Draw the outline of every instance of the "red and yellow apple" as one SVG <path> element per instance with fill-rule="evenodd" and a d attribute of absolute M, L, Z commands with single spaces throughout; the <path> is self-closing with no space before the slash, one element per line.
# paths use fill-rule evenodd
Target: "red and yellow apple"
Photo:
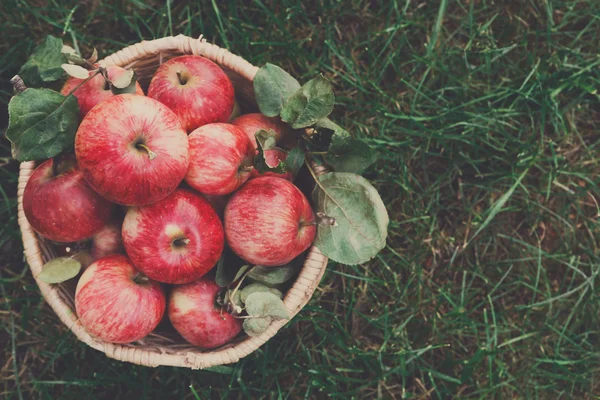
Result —
<path fill-rule="evenodd" d="M 223 70 L 215 63 L 202 56 L 186 55 L 173 58 L 160 66 L 152 78 L 148 91 L 148 96 L 157 100 L 164 104 L 177 114 L 188 133 L 203 125 L 216 122 L 226 122 L 232 113 L 235 100 L 233 84 Z"/>
<path fill-rule="evenodd" d="M 134 265 L 151 279 L 162 282 L 176 284 L 191 282 L 206 274 L 219 260 L 224 246 L 224 235 L 221 222 L 214 209 L 204 197 L 187 189 L 178 189 L 165 199 L 147 206 L 133 207 L 128 210 L 123 224 L 122 235 L 126 251 Z"/>
<path fill-rule="evenodd" d="M 90 111 L 80 125 L 75 138 L 75 151 L 80 168 L 91 187 L 108 200 L 124 205 L 135 206 L 153 203 L 165 197 L 173 191 L 184 178 L 188 167 L 188 138 L 177 116 L 166 106 L 148 97 L 127 94 L 112 97 L 104 101 Z"/>
<path fill-rule="evenodd" d="M 53 169 L 54 159 L 47 160 L 37 167 L 30 177 L 23 194 L 23 207 L 25 215 L 32 228 L 42 236 L 48 239 L 59 242 L 74 242 L 87 239 L 102 229 L 113 212 L 114 205 L 99 195 L 89 186 L 77 164 L 74 157 L 70 156 L 59 162 L 55 172 Z"/>
<path fill-rule="evenodd" d="M 79 320 L 91 335 L 106 342 L 119 343 L 129 343 L 143 338 L 155 329 L 163 316 L 166 306 L 166 300 L 164 292 L 159 283 L 150 280 L 136 270 L 128 258 L 122 255 L 112 255 L 100 259 L 90 265 L 81 276 L 77 285 L 75 297 L 75 306 Z"/>
<path fill-rule="evenodd" d="M 86 82 L 74 91 L 73 95 L 77 98 L 80 109 L 80 117 L 84 118 L 87 113 L 96 105 L 105 100 L 113 96 L 109 84 L 101 74 L 98 74 Z M 84 81 L 74 77 L 69 77 L 66 81 L 61 90 L 61 94 L 66 96 L 70 93 L 79 85 Z M 113 82 L 126 72 L 126 69 L 116 66 L 109 66 L 106 71 L 109 79 Z M 136 83 L 136 95 L 144 95 L 143 91 L 139 83 Z M 92 75 L 96 72 L 91 70 L 88 74 Z"/>
<path fill-rule="evenodd" d="M 224 123 L 213 123 L 201 127 L 195 130 L 189 135 L 190 155 L 189 167 L 185 179 L 188 184 L 193 188 L 204 194 L 213 195 L 226 195 L 236 190 L 247 180 L 254 169 L 252 165 L 255 152 L 248 138 L 240 129 L 233 125 Z"/>
<path fill-rule="evenodd" d="M 240 333 L 242 328 L 242 320 L 234 317 L 223 309 L 216 306 L 216 297 L 221 289 L 212 279 L 204 278 L 184 285 L 174 287 L 169 296 L 168 317 L 172 324 L 185 340 L 203 349 L 211 349 L 222 345 L 228 342 Z"/>
<path fill-rule="evenodd" d="M 227 243 L 237 255 L 253 264 L 269 267 L 286 264 L 299 255 L 309 247 L 313 241 L 316 233 L 315 218 L 309 202 L 302 192 L 290 182 L 282 178 L 266 176 L 250 180 L 232 196 L 225 209 L 224 225 Z"/>

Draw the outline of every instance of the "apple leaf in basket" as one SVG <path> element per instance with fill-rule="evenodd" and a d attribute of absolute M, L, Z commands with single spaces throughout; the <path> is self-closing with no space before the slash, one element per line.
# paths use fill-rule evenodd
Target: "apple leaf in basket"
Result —
<path fill-rule="evenodd" d="M 228 286 L 231 282 L 231 279 L 227 276 L 227 272 L 225 268 L 225 254 L 223 253 L 220 258 L 216 266 L 215 281 L 219 287 L 224 287 Z"/>
<path fill-rule="evenodd" d="M 377 155 L 375 151 L 363 141 L 352 137 L 347 131 L 327 118 L 316 122 L 316 126 L 334 131 L 328 151 L 324 158 L 326 162 L 334 168 L 338 172 L 346 172 L 359 173 L 374 163 L 377 159 Z"/>
<path fill-rule="evenodd" d="M 49 89 L 37 89 L 29 88 L 11 98 L 8 106 L 9 118 L 9 125 L 5 135 L 11 141 L 13 157 L 19 161 L 41 160 L 53 157 L 64 151 L 72 148 L 79 121 L 79 106 L 76 98 L 72 94 L 66 97 L 59 93 Z"/>
<path fill-rule="evenodd" d="M 275 288 L 270 288 L 263 284 L 259 283 L 251 283 L 243 288 L 240 292 L 240 298 L 243 303 L 245 303 L 249 295 L 256 292 L 269 292 L 274 294 L 281 299 L 283 299 L 283 295 L 282 292 Z"/>
<path fill-rule="evenodd" d="M 273 150 L 276 149 L 276 144 L 275 139 L 276 135 L 273 130 L 267 130 L 260 129 L 255 134 L 256 141 L 258 145 L 258 153 L 254 159 L 254 166 L 257 171 L 261 173 L 269 172 L 284 173 L 287 171 L 286 164 L 279 159 L 277 164 L 271 163 L 265 155 L 265 151 Z"/>
<path fill-rule="evenodd" d="M 296 275 L 302 265 L 293 262 L 280 267 L 264 267 L 258 266 L 254 267 L 248 275 L 248 278 L 267 285 L 278 285 L 286 282 Z"/>
<path fill-rule="evenodd" d="M 267 316 L 268 317 L 260 317 L 248 318 L 244 320 L 243 324 L 243 328 L 246 334 L 251 337 L 258 336 L 267 330 L 270 325 L 272 321 L 272 318 Z"/>
<path fill-rule="evenodd" d="M 227 247 L 223 251 L 223 252 L 218 262 L 216 267 L 215 282 L 221 287 L 225 287 L 238 280 L 249 267 L 249 265 L 243 265 L 244 261 L 236 255 Z"/>
<path fill-rule="evenodd" d="M 292 172 L 294 178 L 296 177 L 299 171 L 302 167 L 305 161 L 305 155 L 300 147 L 295 147 L 289 152 L 285 162 L 287 169 Z"/>
<path fill-rule="evenodd" d="M 248 295 L 245 302 L 246 311 L 250 317 L 264 317 L 271 316 L 274 320 L 289 319 L 290 317 L 289 313 L 281 298 L 277 295 L 271 292 L 264 292 L 258 291 Z"/>
<path fill-rule="evenodd" d="M 389 220 L 387 211 L 376 189 L 365 179 L 357 174 L 340 172 L 331 172 L 318 177 L 319 181 L 313 192 L 313 201 L 319 211 L 330 217 L 335 218 L 337 226 L 320 225 L 317 230 L 317 234 L 314 244 L 328 257 L 334 261 L 344 264 L 353 265 L 364 263 L 373 258 L 379 251 L 385 247 Z"/>
<path fill-rule="evenodd" d="M 261 113 L 267 116 L 272 117 L 279 115 L 285 101 L 301 87 L 298 81 L 284 70 L 273 64 L 268 63 L 260 68 L 254 78 L 253 83 L 256 99 Z"/>
<path fill-rule="evenodd" d="M 313 125 L 318 121 L 326 117 L 332 112 L 335 101 L 335 97 L 330 83 L 323 75 L 319 75 L 306 83 L 299 89 L 286 101 L 280 114 L 283 121 L 291 124 L 294 129 L 303 128 Z"/>
<path fill-rule="evenodd" d="M 44 83 L 56 81 L 64 77 L 64 72 L 61 66 L 66 61 L 66 57 L 61 51 L 63 47 L 63 43 L 61 39 L 48 35 L 44 41 L 35 48 L 26 63 L 22 65 L 19 72 L 19 76 L 23 79 L 27 86 L 36 87 L 42 86 Z"/>
<path fill-rule="evenodd" d="M 38 276 L 39 279 L 46 283 L 53 284 L 64 282 L 77 276 L 81 268 L 81 263 L 74 258 L 66 257 L 60 257 L 49 261 L 42 268 L 42 270 Z"/>

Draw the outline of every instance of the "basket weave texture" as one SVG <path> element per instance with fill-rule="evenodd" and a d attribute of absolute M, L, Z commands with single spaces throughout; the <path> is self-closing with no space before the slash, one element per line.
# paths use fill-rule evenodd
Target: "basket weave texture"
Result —
<path fill-rule="evenodd" d="M 24 215 L 22 198 L 25 187 L 36 165 L 34 162 L 23 162 L 20 167 L 18 187 L 18 220 L 22 234 L 25 256 L 42 295 L 63 323 L 82 341 L 111 358 L 136 364 L 155 367 L 162 365 L 197 369 L 236 362 L 254 351 L 272 337 L 288 321 L 274 321 L 264 334 L 253 337 L 243 336 L 218 349 L 210 351 L 202 351 L 186 342 L 177 335 L 158 331 L 137 342 L 123 345 L 104 342 L 91 336 L 77 318 L 74 305 L 75 282 L 51 285 L 37 279 L 43 264 L 56 256 L 53 246 L 34 232 Z M 154 72 L 161 63 L 175 56 L 187 54 L 201 55 L 215 62 L 223 68 L 230 78 L 235 88 L 237 101 L 245 112 L 257 109 L 252 87 L 252 81 L 258 69 L 244 59 L 203 39 L 178 35 L 140 43 L 127 47 L 111 55 L 100 62 L 106 66 L 114 65 L 134 69 L 142 85 L 149 82 Z M 320 281 L 327 265 L 327 258 L 313 245 L 308 251 L 304 264 L 296 280 L 285 296 L 284 303 L 292 316 L 296 314 L 307 304 Z M 317 175 L 327 172 L 322 167 L 314 166 Z"/>

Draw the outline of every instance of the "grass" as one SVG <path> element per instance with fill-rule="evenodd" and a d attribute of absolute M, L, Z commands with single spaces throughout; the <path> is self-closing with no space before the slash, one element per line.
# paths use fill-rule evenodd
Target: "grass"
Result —
<path fill-rule="evenodd" d="M 260 66 L 267 61 L 278 64 L 303 81 L 322 71 L 334 83 L 337 99 L 334 119 L 379 150 L 380 160 L 365 174 L 378 187 L 391 216 L 387 247 L 371 263 L 350 267 L 332 263 L 312 301 L 291 323 L 261 349 L 237 364 L 201 371 L 167 368 L 146 368 L 116 362 L 78 342 L 45 305 L 23 260 L 16 218 L 17 164 L 11 160 L 8 142 L 0 142 L 1 169 L 0 246 L 2 250 L 0 328 L 0 399 L 186 398 L 450 398 L 591 398 L 600 395 L 600 302 L 597 279 L 600 269 L 599 244 L 600 148 L 600 56 L 600 3 L 594 0 L 561 0 L 345 1 L 255 1 L 244 6 L 234 1 L 99 1 L 7 0 L 0 2 L 0 129 L 7 124 L 5 106 L 12 92 L 8 82 L 34 45 L 50 32 L 88 51 L 95 45 L 104 56 L 132 42 L 180 33 L 204 36 Z"/>

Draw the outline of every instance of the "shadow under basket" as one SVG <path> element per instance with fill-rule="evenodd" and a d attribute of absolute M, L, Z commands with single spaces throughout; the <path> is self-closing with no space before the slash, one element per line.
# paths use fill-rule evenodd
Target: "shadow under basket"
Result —
<path fill-rule="evenodd" d="M 188 343 L 177 335 L 162 332 L 160 327 L 142 340 L 128 344 L 107 343 L 91 336 L 79 321 L 74 308 L 75 283 L 71 281 L 60 284 L 51 285 L 39 280 L 38 276 L 44 263 L 56 257 L 54 246 L 35 233 L 24 215 L 22 198 L 25 187 L 36 165 L 34 162 L 23 162 L 20 167 L 18 187 L 18 220 L 22 234 L 25 256 L 42 295 L 63 323 L 82 341 L 111 358 L 136 364 L 155 367 L 162 365 L 198 369 L 235 362 L 253 352 L 278 332 L 288 321 L 275 321 L 263 334 L 253 337 L 242 334 L 230 343 L 214 350 L 204 351 Z M 252 82 L 258 69 L 247 61 L 201 38 L 197 39 L 180 35 L 175 37 L 167 37 L 151 41 L 145 41 L 125 48 L 104 59 L 102 63 L 107 66 L 114 65 L 134 69 L 142 86 L 146 87 L 155 71 L 161 63 L 175 56 L 190 54 L 203 56 L 217 63 L 229 76 L 235 88 L 237 102 L 245 113 L 257 111 Z M 324 273 L 328 259 L 313 245 L 306 253 L 306 258 L 298 277 L 285 295 L 284 302 L 291 316 L 297 314 L 311 298 Z M 315 165 L 315 173 L 320 174 L 327 172 L 321 167 Z"/>

